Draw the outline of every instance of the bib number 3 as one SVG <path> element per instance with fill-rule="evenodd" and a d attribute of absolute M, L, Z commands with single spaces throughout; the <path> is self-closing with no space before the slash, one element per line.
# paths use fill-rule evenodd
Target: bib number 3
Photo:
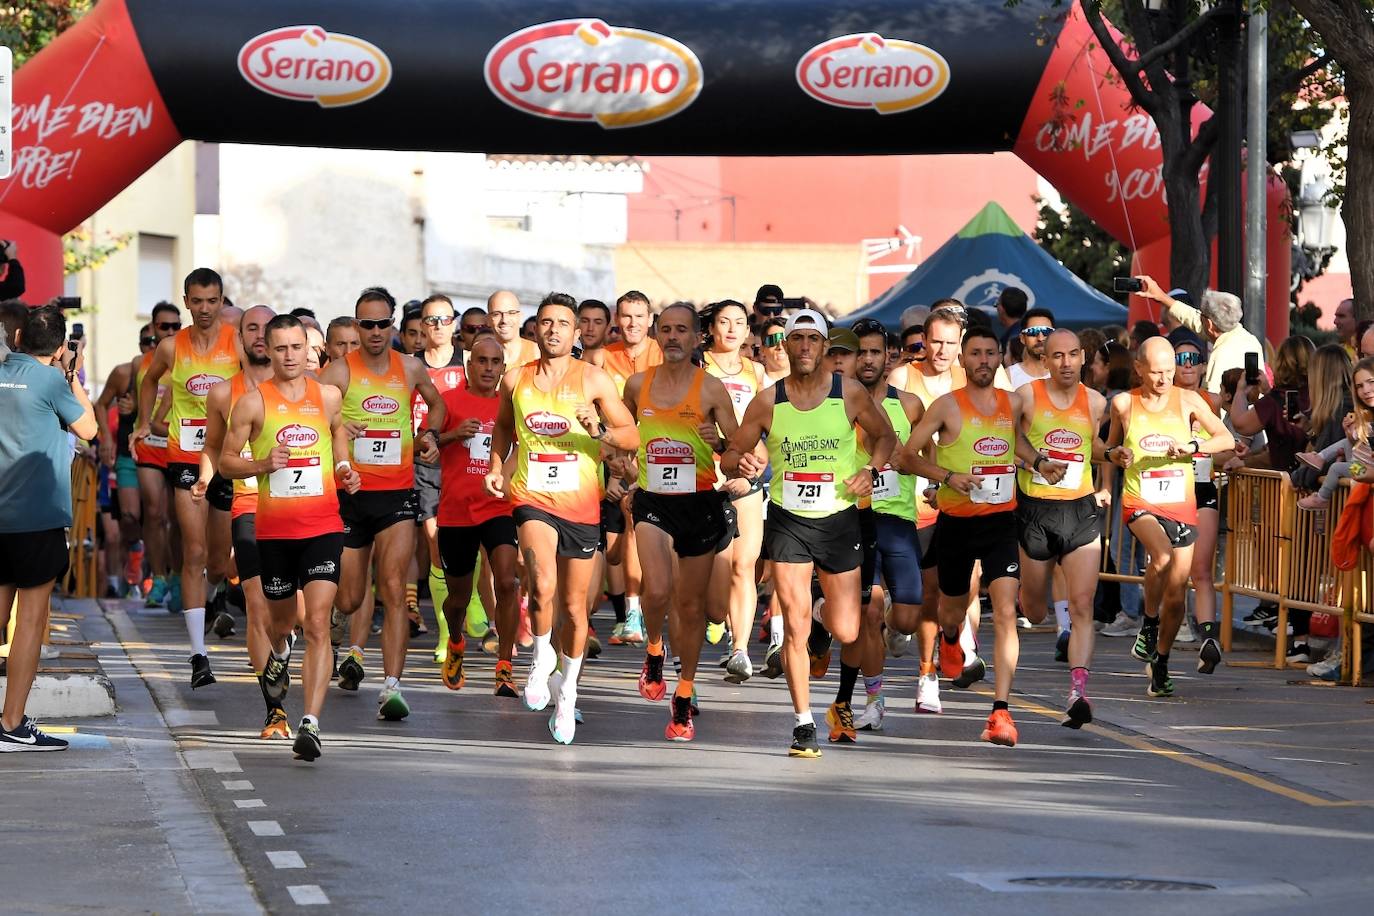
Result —
<path fill-rule="evenodd" d="M 530 490 L 541 493 L 565 493 L 576 492 L 579 488 L 578 472 L 579 468 L 578 455 L 574 453 L 545 453 L 543 454 L 530 454 L 528 462 L 528 477 Z"/>
<path fill-rule="evenodd" d="M 397 430 L 366 430 L 353 441 L 354 460 L 359 464 L 377 466 L 399 466 L 401 462 L 402 443 L 401 432 Z"/>

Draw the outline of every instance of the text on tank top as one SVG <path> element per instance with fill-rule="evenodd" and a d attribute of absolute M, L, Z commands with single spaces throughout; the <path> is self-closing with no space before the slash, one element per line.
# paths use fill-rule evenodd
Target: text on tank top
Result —
<path fill-rule="evenodd" d="M 768 431 L 767 446 L 773 475 L 769 487 L 770 502 L 794 514 L 814 518 L 828 517 L 855 505 L 856 499 L 843 484 L 864 464 L 858 458 L 857 437 L 845 405 L 842 378 L 834 374 L 829 392 L 815 408 L 800 411 L 788 398 L 786 379 L 777 382 L 772 421 Z"/>
<path fill-rule="evenodd" d="M 253 459 L 262 461 L 279 444 L 290 450 L 287 466 L 258 477 L 258 502 L 255 523 L 256 535 L 259 540 L 280 539 L 302 539 L 343 531 L 334 472 L 333 440 L 321 385 L 313 379 L 305 378 L 305 395 L 298 401 L 289 401 L 271 379 L 258 386 L 263 402 L 263 426 L 251 444 Z"/>
<path fill-rule="evenodd" d="M 388 366 L 381 374 L 375 373 L 366 365 L 363 351 L 357 349 L 346 357 L 349 373 L 348 388 L 343 398 L 342 413 L 344 420 L 364 423 L 367 428 L 352 441 L 352 464 L 362 480 L 362 491 L 406 490 L 413 487 L 413 428 L 411 424 L 410 389 L 405 370 L 404 357 L 395 351 L 387 350 Z"/>
<path fill-rule="evenodd" d="M 237 332 L 229 324 L 222 324 L 216 337 L 205 354 L 196 352 L 192 339 L 193 328 L 182 329 L 174 336 L 174 362 L 169 374 L 172 403 L 168 419 L 168 461 L 175 463 L 198 463 L 200 454 L 203 450 L 207 422 L 205 399 L 212 387 L 237 375 L 240 370 L 238 353 L 234 342 Z"/>
<path fill-rule="evenodd" d="M 956 516 L 977 516 L 1009 511 L 1015 508 L 1015 434 L 1010 396 L 1003 390 L 990 388 L 995 397 L 994 413 L 984 414 L 972 403 L 967 388 L 955 390 L 951 395 L 958 406 L 962 420 L 958 437 L 952 443 L 937 445 L 937 462 L 942 469 L 960 474 L 972 474 L 980 485 L 966 495 L 942 482 L 937 497 L 940 511 Z"/>
<path fill-rule="evenodd" d="M 1093 488 L 1091 466 L 1094 434 L 1088 390 L 1083 384 L 1078 385 L 1069 408 L 1059 409 L 1051 399 L 1044 379 L 1030 382 L 1033 400 L 1027 437 L 1033 447 L 1049 459 L 1066 465 L 1065 476 L 1056 484 L 1051 484 L 1037 471 L 1018 470 L 1018 481 L 1021 491 L 1031 497 L 1050 500 L 1067 500 L 1080 498 L 1091 493 Z"/>
<path fill-rule="evenodd" d="M 714 489 L 716 474 L 714 451 L 701 436 L 697 426 L 709 422 L 701 405 L 701 394 L 706 374 L 701 368 L 696 369 L 683 398 L 673 405 L 663 406 L 652 399 L 652 389 L 658 367 L 651 367 L 645 372 L 637 405 L 637 420 L 640 433 L 638 486 L 644 491 L 662 495 L 690 494 Z"/>

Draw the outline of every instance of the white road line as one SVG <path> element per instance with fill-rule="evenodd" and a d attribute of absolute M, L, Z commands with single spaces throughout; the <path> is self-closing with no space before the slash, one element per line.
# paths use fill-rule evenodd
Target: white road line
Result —
<path fill-rule="evenodd" d="M 330 901 L 321 888 L 317 885 L 288 886 L 287 890 L 297 905 L 328 905 Z"/>
<path fill-rule="evenodd" d="M 250 780 L 223 780 L 222 783 L 224 789 L 228 791 L 253 791 L 253 786 Z"/>
<path fill-rule="evenodd" d="M 247 825 L 255 836 L 283 836 L 284 832 L 278 822 L 274 820 L 266 820 L 262 821 L 248 821 Z"/>
<path fill-rule="evenodd" d="M 193 769 L 212 769 L 218 773 L 241 773 L 242 769 L 232 752 L 208 750 L 187 750 L 182 752 L 188 768 Z"/>
<path fill-rule="evenodd" d="M 280 851 L 267 851 L 267 856 L 276 869 L 302 869 L 306 866 L 298 852 L 292 850 L 282 850 Z"/>
<path fill-rule="evenodd" d="M 234 799 L 235 806 L 240 809 L 261 808 L 265 808 L 265 801 L 261 799 Z"/>
<path fill-rule="evenodd" d="M 1347 766 L 1354 765 L 1348 762 L 1323 760 L 1308 758 L 1284 757 L 1275 757 L 1271 759 L 1284 761 L 1313 763 L 1334 765 Z"/>

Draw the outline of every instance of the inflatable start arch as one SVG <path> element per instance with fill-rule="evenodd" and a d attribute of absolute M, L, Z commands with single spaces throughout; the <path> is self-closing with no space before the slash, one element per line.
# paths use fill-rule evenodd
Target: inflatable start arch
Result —
<path fill-rule="evenodd" d="M 655 0 L 627 0 L 614 4 L 533 0 L 378 3 L 373 0 L 245 0 L 211 5 L 168 0 L 101 0 L 97 8 L 23 67 L 16 77 L 13 174 L 0 185 L 0 236 L 22 239 L 34 287 L 60 284 L 59 235 L 80 223 L 184 139 L 310 146 L 572 154 L 787 155 L 1013 151 L 1136 253 L 1141 267 L 1162 278 L 1168 274 L 1168 229 L 1157 134 L 1151 118 L 1134 108 L 1079 14 L 1044 18 L 1048 8 L 1029 1 L 1008 10 L 1002 0 L 785 0 L 666 4 Z M 1276 217 L 1284 194 L 1279 182 L 1271 196 L 1270 333 L 1286 328 L 1289 254 L 1286 218 Z"/>

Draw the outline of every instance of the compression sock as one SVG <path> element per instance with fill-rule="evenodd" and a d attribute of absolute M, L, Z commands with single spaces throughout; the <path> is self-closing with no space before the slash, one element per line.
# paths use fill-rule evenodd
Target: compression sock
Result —
<path fill-rule="evenodd" d="M 561 692 L 569 699 L 575 700 L 577 692 L 577 680 L 583 660 L 581 656 L 575 658 L 565 655 L 561 655 L 564 678 Z"/>
<path fill-rule="evenodd" d="M 626 597 L 624 593 L 608 593 L 608 599 L 613 610 L 615 623 L 623 625 L 626 621 Z"/>
<path fill-rule="evenodd" d="M 627 611 L 630 612 L 640 612 L 641 610 L 640 599 L 638 595 L 628 595 L 626 599 Z"/>
<path fill-rule="evenodd" d="M 1057 629 L 1057 633 L 1063 633 L 1069 631 L 1071 627 L 1069 611 L 1069 602 L 1065 601 L 1055 601 L 1053 606 Z"/>
<path fill-rule="evenodd" d="M 541 635 L 535 635 L 533 644 L 532 661 L 532 669 L 546 675 L 551 674 L 555 667 L 557 660 L 551 645 L 551 632 Z"/>
<path fill-rule="evenodd" d="M 416 582 L 407 582 L 405 586 L 405 603 L 407 607 L 413 607 L 418 605 L 418 587 Z"/>
<path fill-rule="evenodd" d="M 1083 667 L 1076 667 L 1071 670 L 1071 687 L 1081 695 L 1086 695 L 1086 689 L 1090 673 L 1088 668 Z"/>
<path fill-rule="evenodd" d="M 206 612 L 204 607 L 186 609 L 182 612 L 193 654 L 208 655 L 204 638 L 204 624 Z"/>
<path fill-rule="evenodd" d="M 431 565 L 428 575 L 430 591 L 438 629 L 438 645 L 444 645 L 449 638 L 448 623 L 443 610 L 449 593 L 445 576 L 443 570 Z"/>
<path fill-rule="evenodd" d="M 871 699 L 881 695 L 883 687 L 883 676 L 880 674 L 875 677 L 864 677 L 865 689 L 867 697 Z"/>
<path fill-rule="evenodd" d="M 1214 640 L 1218 639 L 1218 624 L 1214 621 L 1208 621 L 1206 622 L 1199 622 L 1198 627 L 1204 640 L 1209 638 Z"/>
<path fill-rule="evenodd" d="M 853 690 L 859 675 L 859 667 L 847 665 L 842 661 L 840 667 L 839 687 L 836 696 L 835 702 L 851 705 Z"/>

